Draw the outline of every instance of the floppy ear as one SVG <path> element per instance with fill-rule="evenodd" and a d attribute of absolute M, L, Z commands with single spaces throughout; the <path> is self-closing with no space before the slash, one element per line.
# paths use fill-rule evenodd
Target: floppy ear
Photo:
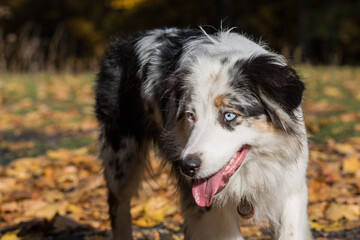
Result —
<path fill-rule="evenodd" d="M 288 133 L 294 133 L 296 130 L 297 117 L 295 115 L 293 110 L 297 108 L 301 104 L 303 92 L 305 88 L 303 83 L 293 68 L 286 65 L 282 60 L 282 59 L 276 56 L 264 55 L 257 56 L 253 56 L 242 64 L 242 73 L 246 79 L 250 80 L 255 86 L 255 90 L 259 95 L 260 99 L 264 106 L 268 116 L 274 125 Z"/>
<path fill-rule="evenodd" d="M 258 88 L 268 97 L 280 105 L 283 110 L 290 114 L 291 112 L 301 104 L 303 92 L 305 88 L 303 83 L 296 73 L 294 69 L 284 64 L 277 56 L 260 55 L 258 56 L 254 56 L 244 63 L 243 68 L 243 73 L 248 78 L 255 82 Z"/>

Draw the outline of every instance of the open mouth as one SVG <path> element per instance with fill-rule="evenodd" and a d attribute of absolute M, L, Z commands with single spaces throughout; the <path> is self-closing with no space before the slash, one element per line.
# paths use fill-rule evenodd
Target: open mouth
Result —
<path fill-rule="evenodd" d="M 198 206 L 203 207 L 209 207 L 211 204 L 214 196 L 222 190 L 223 190 L 229 181 L 230 177 L 234 174 L 241 165 L 245 158 L 250 147 L 249 145 L 244 145 L 240 150 L 236 152 L 236 153 L 225 166 L 216 173 L 211 176 L 207 178 L 199 179 L 195 179 L 193 183 L 192 189 L 192 193 L 195 201 Z"/>

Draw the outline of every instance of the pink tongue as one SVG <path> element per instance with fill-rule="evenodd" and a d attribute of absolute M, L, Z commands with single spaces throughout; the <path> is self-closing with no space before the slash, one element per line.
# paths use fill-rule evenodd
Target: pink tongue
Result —
<path fill-rule="evenodd" d="M 242 150 L 237 152 L 235 156 L 230 160 L 228 164 L 215 174 L 208 178 L 202 179 L 196 179 L 193 184 L 192 189 L 192 193 L 195 200 L 198 206 L 203 207 L 208 207 L 211 205 L 214 195 L 219 192 L 225 187 L 228 182 L 230 178 L 241 165 L 248 151 L 249 147 L 250 146 L 246 145 L 241 149 Z"/>

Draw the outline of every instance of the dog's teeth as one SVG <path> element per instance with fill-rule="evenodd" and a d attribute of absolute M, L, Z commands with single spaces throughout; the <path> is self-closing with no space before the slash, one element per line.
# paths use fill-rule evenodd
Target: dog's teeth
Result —
<path fill-rule="evenodd" d="M 234 162 L 234 158 L 231 158 L 230 162 L 228 163 L 232 164 Z"/>
<path fill-rule="evenodd" d="M 226 165 L 224 172 L 227 172 L 230 168 L 229 164 L 227 167 Z"/>

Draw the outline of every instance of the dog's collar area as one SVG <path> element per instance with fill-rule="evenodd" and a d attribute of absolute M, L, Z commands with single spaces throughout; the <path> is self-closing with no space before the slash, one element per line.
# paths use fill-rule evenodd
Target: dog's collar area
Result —
<path fill-rule="evenodd" d="M 252 204 L 245 198 L 241 200 L 237 207 L 238 214 L 244 219 L 249 219 L 253 217 L 254 213 L 254 208 Z"/>

